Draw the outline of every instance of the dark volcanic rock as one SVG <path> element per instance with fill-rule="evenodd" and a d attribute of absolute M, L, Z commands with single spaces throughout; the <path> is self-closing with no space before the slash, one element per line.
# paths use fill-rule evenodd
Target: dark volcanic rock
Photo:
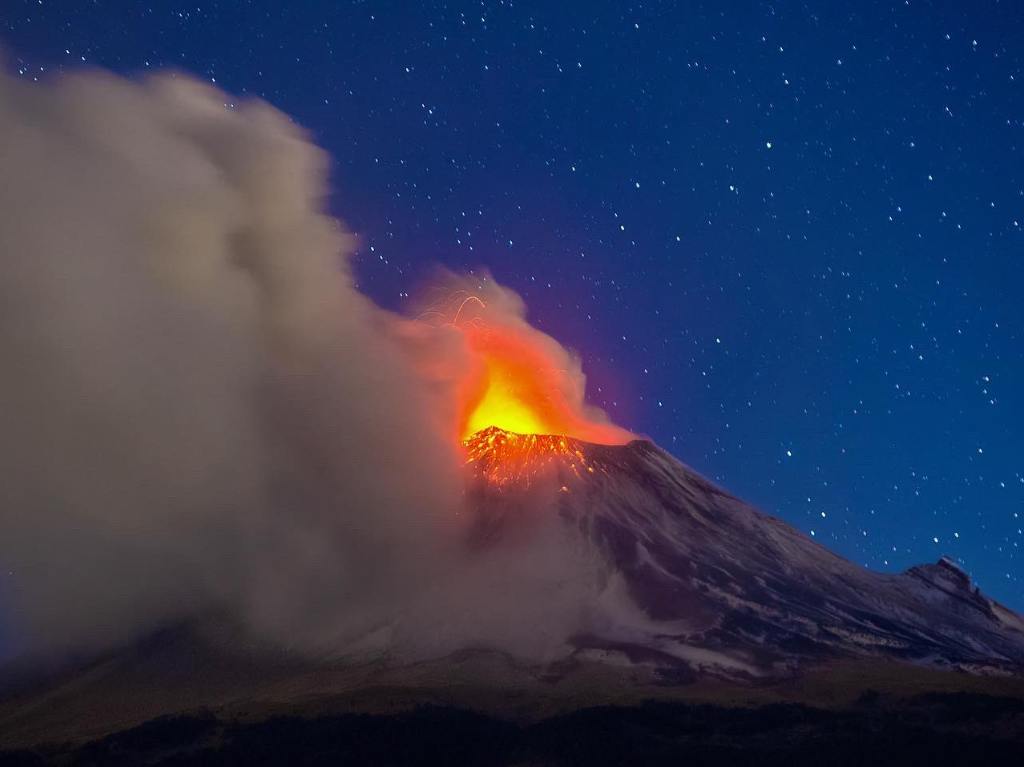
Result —
<path fill-rule="evenodd" d="M 507 765 L 786 765 L 969 765 L 1019 765 L 1024 747 L 1024 702 L 983 696 L 933 695 L 892 703 L 875 696 L 848 710 L 822 710 L 796 704 L 776 704 L 753 709 L 675 704 L 590 708 L 528 724 L 518 724 L 459 709 L 430 707 L 394 716 L 351 715 L 313 718 L 279 717 L 256 723 L 235 723 L 206 716 L 165 718 L 77 747 L 47 751 L 0 752 L 0 766 L 63 764 L 88 765 L 312 765 L 349 764 L 502 766 Z"/>
<path fill-rule="evenodd" d="M 558 493 L 559 514 L 591 545 L 598 548 L 609 563 L 609 574 L 622 576 L 635 603 L 660 626 L 633 641 L 702 671 L 735 676 L 785 673 L 802 661 L 846 657 L 878 657 L 965 668 L 972 671 L 1019 672 L 1024 665 L 1024 619 L 983 595 L 958 565 L 947 558 L 897 574 L 876 573 L 843 559 L 785 523 L 760 512 L 704 479 L 649 441 L 639 440 L 620 446 L 594 445 L 557 437 L 567 445 L 560 455 L 545 455 L 543 471 L 531 478 L 527 503 L 536 503 L 538 485 L 546 480 Z M 500 536 L 501 524 L 515 524 L 517 485 L 488 486 L 485 481 L 475 490 L 478 510 L 492 537 Z M 626 640 L 619 636 L 586 639 L 597 644 Z"/>

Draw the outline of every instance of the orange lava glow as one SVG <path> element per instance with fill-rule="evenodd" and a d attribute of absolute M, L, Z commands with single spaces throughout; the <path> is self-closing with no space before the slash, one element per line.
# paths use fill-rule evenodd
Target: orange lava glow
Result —
<path fill-rule="evenodd" d="M 476 322 L 465 322 L 455 326 L 462 332 L 478 365 L 478 375 L 463 387 L 460 410 L 461 437 L 464 441 L 481 430 L 492 427 L 519 434 L 568 436 L 590 442 L 612 444 L 623 442 L 627 433 L 612 424 L 588 417 L 588 409 L 583 405 L 582 376 L 577 381 L 572 372 L 559 368 L 550 348 L 554 341 L 535 330 Z"/>
<path fill-rule="evenodd" d="M 467 439 L 477 432 L 492 426 L 511 432 L 522 434 L 539 434 L 558 433 L 558 427 L 546 426 L 535 406 L 531 405 L 524 397 L 514 372 L 508 370 L 508 366 L 496 360 L 486 360 L 486 373 L 487 385 L 482 397 L 469 414 L 463 432 L 463 438 Z"/>
<path fill-rule="evenodd" d="M 579 359 L 553 338 L 526 323 L 524 305 L 516 295 L 492 283 L 481 285 L 481 293 L 455 288 L 421 315 L 421 320 L 453 330 L 461 336 L 463 357 L 453 369 L 456 401 L 454 433 L 465 451 L 467 466 L 490 486 L 529 485 L 540 476 L 558 476 L 560 492 L 568 493 L 575 478 L 594 471 L 584 459 L 585 443 L 622 444 L 634 438 L 629 432 L 610 423 L 602 411 L 585 403 L 585 379 Z"/>

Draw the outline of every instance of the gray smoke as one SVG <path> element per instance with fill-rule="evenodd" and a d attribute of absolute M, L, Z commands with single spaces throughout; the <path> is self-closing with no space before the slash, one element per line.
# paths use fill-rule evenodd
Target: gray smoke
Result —
<path fill-rule="evenodd" d="M 566 551 L 553 528 L 521 550 L 498 550 L 490 562 L 463 561 L 461 459 L 452 436 L 456 405 L 448 380 L 425 374 L 422 359 L 442 354 L 446 371 L 465 362 L 459 339 L 385 313 L 353 288 L 348 261 L 355 239 L 322 209 L 328 160 L 286 116 L 258 100 L 231 106 L 226 94 L 186 77 L 163 75 L 137 82 L 95 72 L 35 85 L 0 74 L 0 466 L 0 623 L 9 634 L 7 653 L 47 654 L 103 648 L 207 610 L 226 610 L 256 634 L 298 649 L 386 644 L 419 653 L 443 652 L 465 643 L 493 644 L 526 654 L 546 655 L 579 626 L 581 606 L 600 590 L 600 566 L 591 553 Z"/>

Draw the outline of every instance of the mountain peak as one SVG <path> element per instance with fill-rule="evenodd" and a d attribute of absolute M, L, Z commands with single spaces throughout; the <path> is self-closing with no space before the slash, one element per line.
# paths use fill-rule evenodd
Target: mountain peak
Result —
<path fill-rule="evenodd" d="M 907 570 L 905 574 L 924 580 L 933 585 L 946 590 L 968 592 L 976 591 L 969 574 L 954 560 L 950 556 L 942 555 L 938 561 L 933 564 L 925 564 L 913 566 Z"/>
<path fill-rule="evenodd" d="M 609 444 L 590 442 L 566 435 L 521 433 L 511 432 L 492 425 L 477 432 L 462 442 L 466 457 L 466 464 L 474 476 L 490 485 L 512 490 L 516 487 L 530 487 L 543 477 L 557 479 L 552 483 L 556 490 L 560 486 L 567 491 L 569 486 L 589 476 L 618 474 L 629 475 L 632 471 L 627 467 L 652 456 L 660 455 L 682 468 L 677 462 L 648 440 L 635 439 L 625 443 Z"/>
<path fill-rule="evenodd" d="M 587 468 L 584 452 L 585 443 L 563 435 L 525 434 L 510 432 L 492 425 L 477 432 L 462 443 L 466 453 L 466 464 L 476 476 L 490 485 L 502 487 L 529 484 L 548 467 L 567 462 L 577 473 Z"/>

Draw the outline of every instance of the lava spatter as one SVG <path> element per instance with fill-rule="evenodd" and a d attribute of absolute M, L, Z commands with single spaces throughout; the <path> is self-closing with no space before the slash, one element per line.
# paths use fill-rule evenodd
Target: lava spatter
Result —
<path fill-rule="evenodd" d="M 513 433 L 493 426 L 478 431 L 462 443 L 466 452 L 466 463 L 475 476 L 484 479 L 491 486 L 503 486 L 507 485 L 528 486 L 549 467 L 556 465 L 578 477 L 594 472 L 594 467 L 589 464 L 578 440 L 559 435 Z M 570 488 L 561 484 L 560 490 L 567 493 Z"/>

